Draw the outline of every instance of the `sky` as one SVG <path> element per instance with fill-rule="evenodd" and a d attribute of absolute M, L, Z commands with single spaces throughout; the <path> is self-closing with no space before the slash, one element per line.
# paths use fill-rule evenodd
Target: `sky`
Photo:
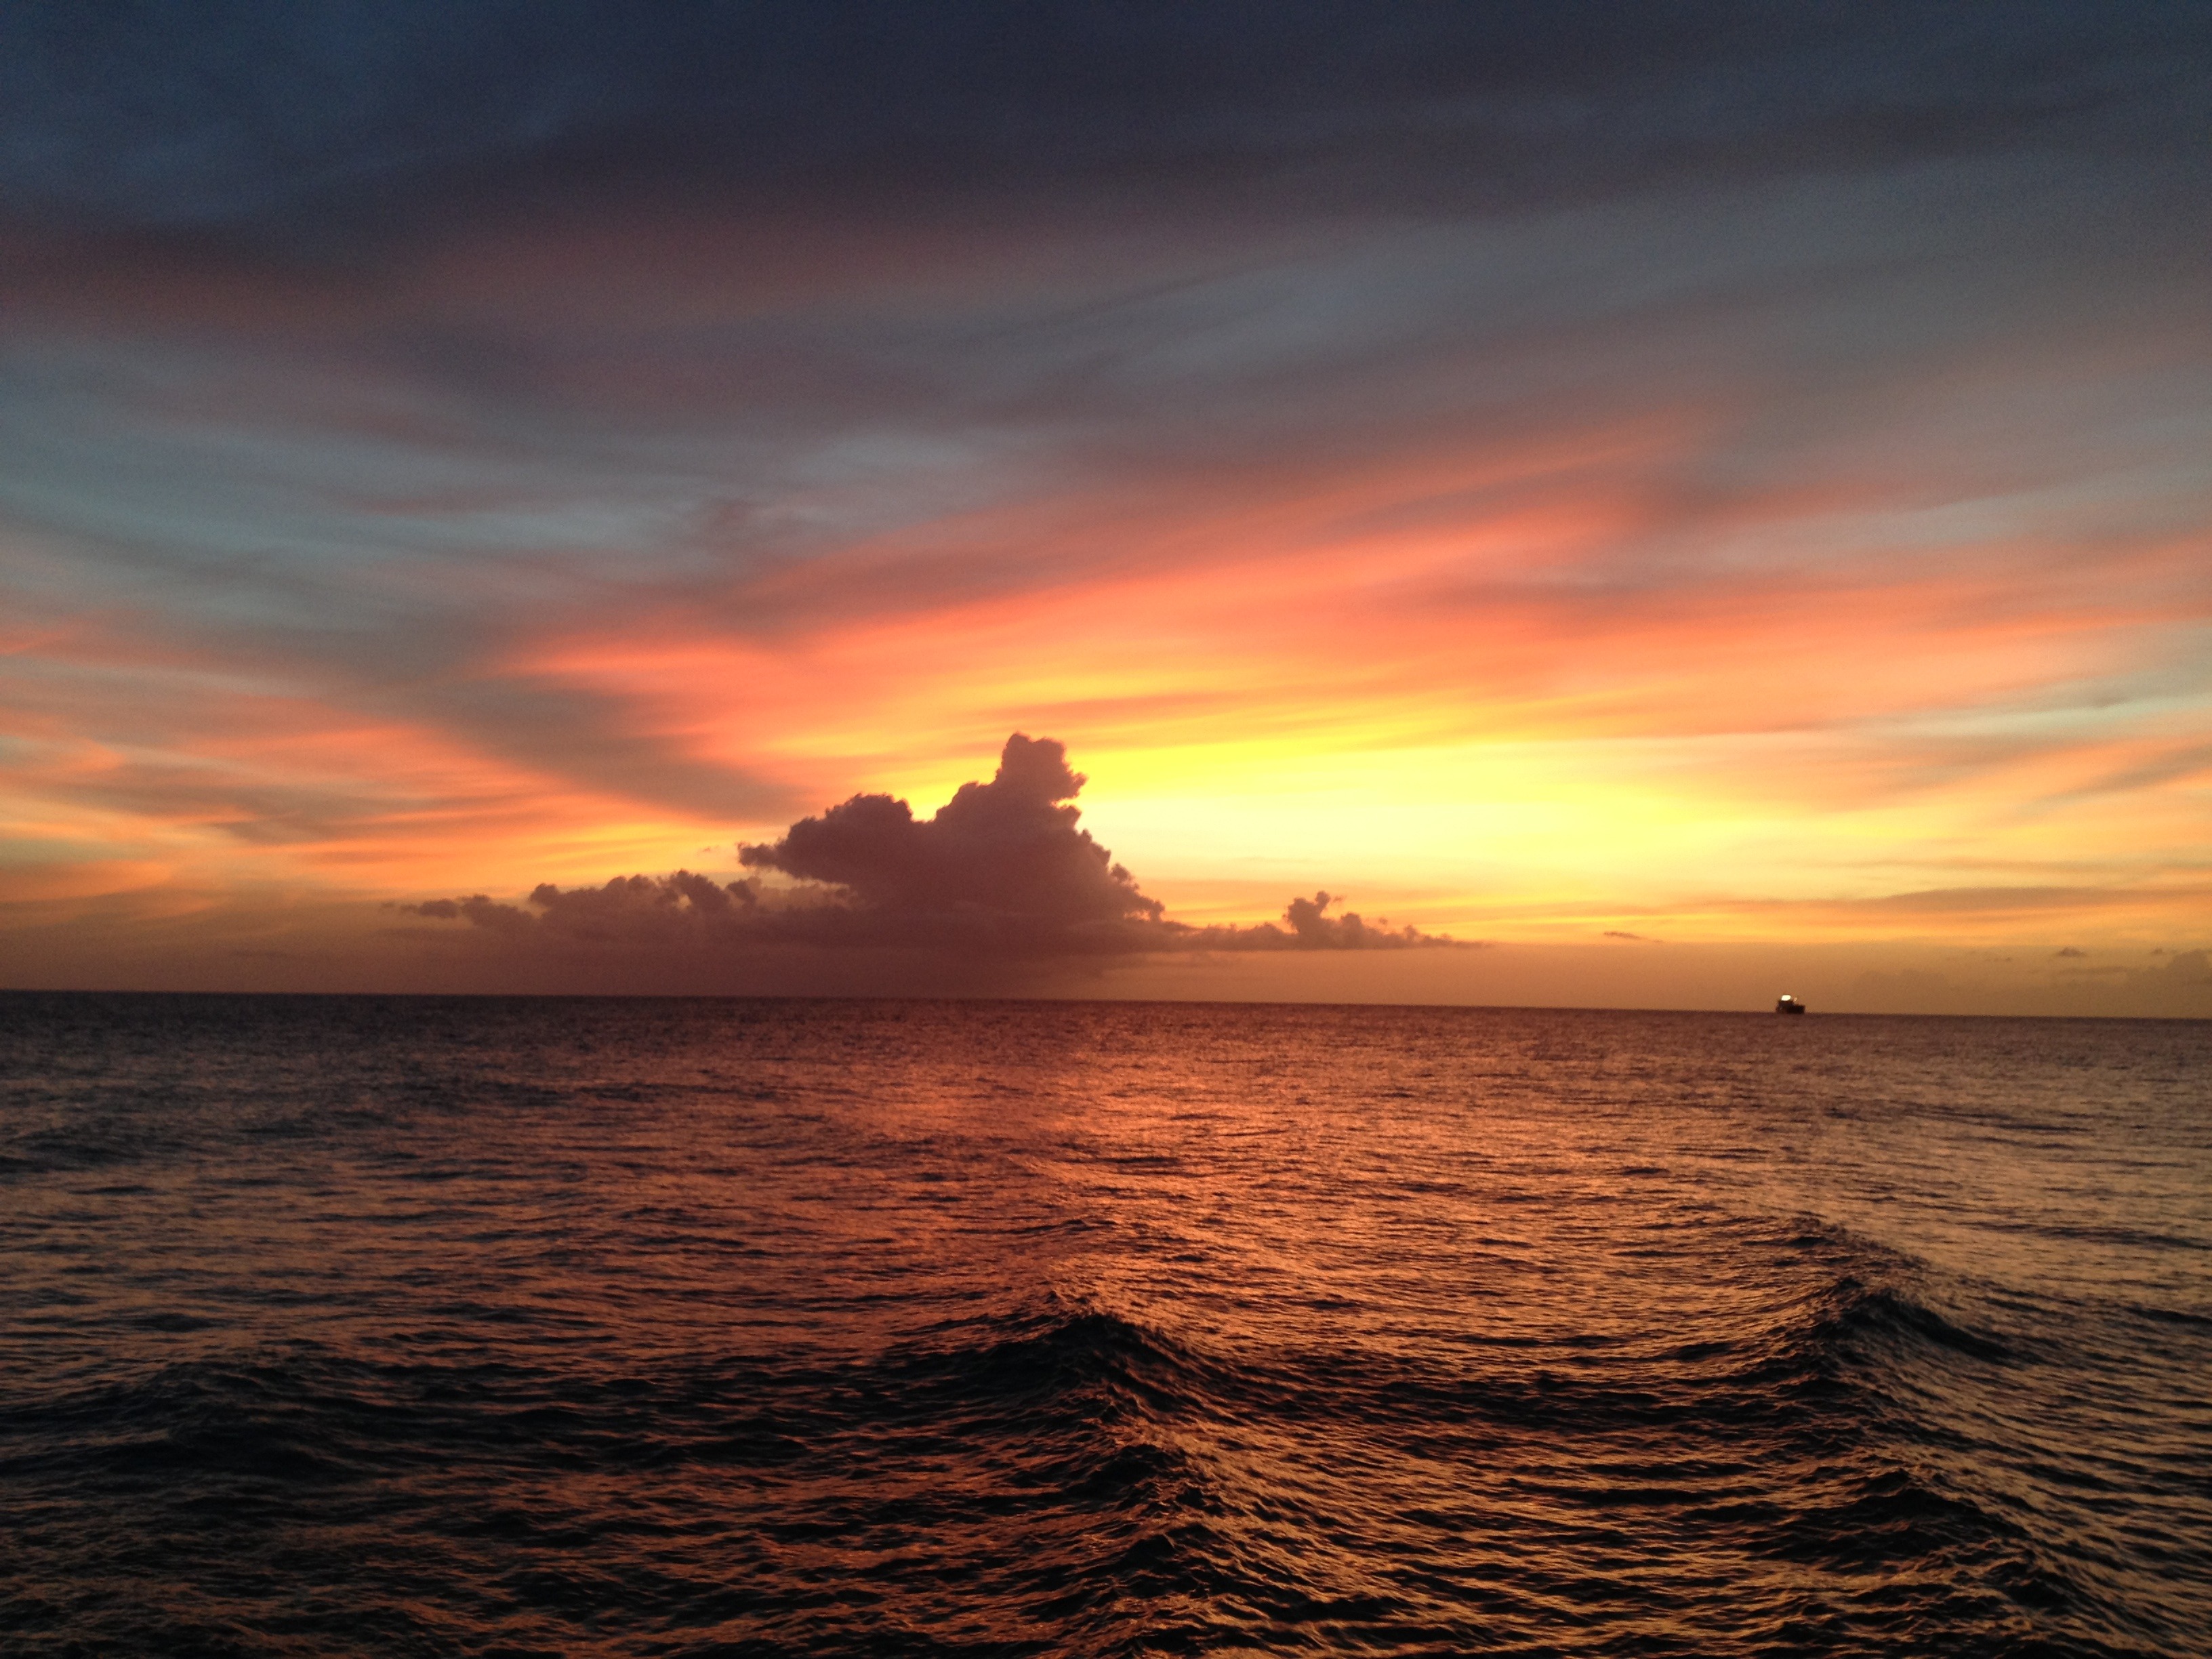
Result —
<path fill-rule="evenodd" d="M 1786 989 L 1822 1011 L 2212 1016 L 2212 10 L 2184 4 L 617 4 L 217 2 L 0 11 L 0 986 L 131 988 L 1159 996 L 1762 1009 Z"/>

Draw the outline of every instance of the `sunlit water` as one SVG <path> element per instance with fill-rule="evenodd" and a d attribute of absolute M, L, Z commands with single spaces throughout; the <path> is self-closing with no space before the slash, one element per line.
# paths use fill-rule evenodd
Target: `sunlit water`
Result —
<path fill-rule="evenodd" d="M 2212 1025 L 1249 1006 L 0 997 L 0 1649 L 21 1656 L 1360 1653 L 2202 1655 L 2212 1634 Z"/>

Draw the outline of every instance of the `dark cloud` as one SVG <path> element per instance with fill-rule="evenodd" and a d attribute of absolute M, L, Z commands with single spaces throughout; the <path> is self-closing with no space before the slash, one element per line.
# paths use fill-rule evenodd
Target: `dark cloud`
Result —
<path fill-rule="evenodd" d="M 1069 768 L 1061 743 L 1013 733 L 990 782 L 968 782 L 929 819 L 918 819 L 904 799 L 866 793 L 797 822 L 775 842 L 740 848 L 744 866 L 784 879 L 772 887 L 753 878 L 722 884 L 693 872 L 618 878 L 597 889 L 538 885 L 525 908 L 480 895 L 400 906 L 406 912 L 435 921 L 465 921 L 496 934 L 570 945 L 684 945 L 703 949 L 902 949 L 1009 961 L 1129 956 L 1154 952 L 1395 950 L 1453 945 L 1451 939 L 1367 921 L 1357 913 L 1326 914 L 1336 899 L 1326 891 L 1291 899 L 1280 924 L 1200 927 L 1176 922 L 1084 829 L 1073 800 L 1086 780 Z"/>
<path fill-rule="evenodd" d="M 928 821 L 915 820 L 907 803 L 886 795 L 862 795 L 794 824 L 775 844 L 741 848 L 743 864 L 844 890 L 854 915 L 863 915 L 904 938 L 1066 952 L 1138 948 L 1163 926 L 1163 906 L 1139 893 L 1132 877 L 1079 825 L 1079 810 L 1069 803 L 1085 781 L 1068 768 L 1061 744 L 1016 733 L 1006 741 L 997 773 L 989 783 L 968 782 Z"/>
<path fill-rule="evenodd" d="M 750 881 L 718 884 L 710 878 L 680 870 L 670 876 L 614 878 L 600 888 L 567 890 L 543 883 L 530 895 L 531 909 L 495 901 L 484 895 L 398 906 L 404 912 L 434 920 L 465 920 L 491 932 L 518 937 L 534 935 L 589 945 L 663 945 L 684 939 L 699 944 L 738 941 L 747 934 L 742 924 L 757 907 L 757 891 Z"/>
<path fill-rule="evenodd" d="M 2077 947 L 2068 946 L 2060 948 L 2053 953 L 2055 957 L 2060 958 L 2075 958 L 2085 957 L 2089 953 L 2086 951 Z"/>
<path fill-rule="evenodd" d="M 1287 178 L 1309 191 L 1332 178 L 1396 195 L 1522 199 L 1690 167 L 1797 165 L 1929 152 L 2157 98 L 2205 62 L 2212 32 L 2203 8 L 2146 3 L 1770 5 L 1594 0 L 1580 4 L 1370 5 L 1361 1 L 966 0 L 964 3 L 696 4 L 639 9 L 604 0 L 335 0 L 312 7 L 258 0 L 190 6 L 118 3 L 18 4 L 0 14 L 0 193 L 50 214 L 135 226 L 234 225 L 324 208 L 394 210 L 484 175 L 698 177 L 719 184 L 1129 182 L 1156 189 L 1199 173 Z"/>
<path fill-rule="evenodd" d="M 1612 929 L 1603 931 L 1602 937 L 1626 941 L 1659 943 L 1656 939 L 1629 931 Z"/>

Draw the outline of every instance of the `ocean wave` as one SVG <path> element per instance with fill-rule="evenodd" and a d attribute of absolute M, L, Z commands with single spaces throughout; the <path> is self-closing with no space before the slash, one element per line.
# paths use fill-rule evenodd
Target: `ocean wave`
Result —
<path fill-rule="evenodd" d="M 1660 1524 L 1713 1552 L 1850 1578 L 1942 1561 L 2019 1606 L 2075 1607 L 2083 1590 L 2035 1555 L 2019 1525 L 1913 1467 L 1914 1443 L 1875 1389 L 1798 1387 L 1898 1350 L 1984 1364 L 2002 1349 L 1889 1288 L 1844 1279 L 1719 1366 L 1666 1381 L 1569 1377 L 1514 1353 L 1464 1370 L 1378 1352 L 1226 1351 L 1103 1305 L 1048 1296 L 851 1363 L 800 1365 L 750 1356 L 668 1369 L 416 1364 L 305 1346 L 239 1360 L 193 1362 L 9 1408 L 0 1419 L 0 1476 L 18 1489 L 69 1493 L 76 1509 L 253 1540 L 250 1557 L 289 1528 L 294 1566 L 350 1581 L 339 1520 L 539 1563 L 490 1602 L 494 1626 L 584 1564 L 661 1553 L 629 1529 L 679 1539 L 703 1526 L 782 1564 L 738 1620 L 790 1626 L 811 1600 L 791 1564 L 829 1550 L 827 1586 L 855 1583 L 921 1550 L 941 1576 L 990 1582 L 1053 1637 L 1008 1635 L 991 1651 L 1119 1651 L 1158 1625 L 1161 1602 L 1246 1609 L 1220 1629 L 1328 1647 L 1352 1630 L 1396 1646 L 1457 1645 L 1485 1615 L 1508 1630 L 1569 1593 L 1601 1624 L 1633 1623 L 1650 1593 L 1626 1567 L 1566 1583 L 1550 1564 Z M 678 1617 L 735 1618 L 726 1589 L 663 1592 Z M 1376 1508 L 1348 1471 L 1400 1468 L 1402 1503 Z M 1958 1587 L 1929 1585 L 1921 1617 L 1965 1615 Z M 1492 1583 L 1464 1583 L 1455 1567 L 1486 1534 Z M 242 1597 L 266 1588 L 252 1563 L 228 1569 Z M 1201 1619 L 1177 1639 L 1206 1646 Z M 1516 1538 L 1532 1559 L 1510 1567 Z"/>
<path fill-rule="evenodd" d="M 1108 1655 L 1216 1651 L 1697 1655 L 2191 1656 L 2207 1626 L 2203 1316 L 2164 1238 L 2193 1237 L 2195 1202 L 2039 1207 L 2038 1227 L 2106 1229 L 2055 1283 L 2013 1279 L 2020 1183 L 1979 1119 L 1940 1177 L 1926 1138 L 1892 1158 L 1880 1131 L 1936 1138 L 1942 1103 L 1923 1074 L 1981 1029 L 1905 1067 L 1851 1021 L 1790 1034 L 1830 1048 L 1820 1072 L 1768 1066 L 1764 1024 L 1404 1012 L 1196 1011 L 1163 1043 L 1156 1010 L 906 1010 L 897 1046 L 869 1046 L 880 1011 L 546 1006 L 325 1008 L 235 1008 L 235 1037 L 149 1018 L 121 1065 L 9 1102 L 9 1322 L 0 1328 L 0 1650 L 23 1655 L 418 1656 Z M 1564 1030 L 1635 1056 L 1635 1077 L 1523 1052 Z M 1857 1227 L 1790 1212 L 1850 1187 Z M 2008 1060 L 1959 1092 L 2013 1098 Z M 1873 1171 L 1807 1175 L 1842 1142 Z M 1848 1129 L 1802 1108 L 1819 1090 L 1856 1113 Z"/>

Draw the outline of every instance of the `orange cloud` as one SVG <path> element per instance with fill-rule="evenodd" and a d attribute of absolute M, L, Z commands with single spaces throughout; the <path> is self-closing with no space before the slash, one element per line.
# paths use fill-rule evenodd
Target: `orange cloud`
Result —
<path fill-rule="evenodd" d="M 539 880 L 571 892 L 640 872 L 738 878 L 737 847 L 856 791 L 941 803 L 1008 730 L 1054 731 L 1092 774 L 1086 818 L 1176 915 L 1226 927 L 1265 921 L 1290 891 L 1348 890 L 1398 923 L 1514 941 L 1653 933 L 1673 943 L 2027 939 L 2047 926 L 2174 949 L 2210 925 L 2201 878 L 2212 830 L 2212 547 L 2203 478 L 2204 314 L 2159 221 L 2068 174 L 2016 200 L 2014 174 L 1967 163 L 1911 179 L 1714 183 L 1662 198 L 1559 202 L 1524 214 L 1290 218 L 1070 200 L 916 213 L 602 198 L 429 227 L 312 276 L 242 247 L 153 259 L 135 246 L 33 239 L 6 269 L 13 420 L 0 486 L 0 823 L 26 894 L 88 918 L 175 906 L 312 908 L 468 891 L 513 906 Z M 240 950 L 278 949 L 237 917 Z M 361 951 L 374 926 L 328 923 Z"/>

